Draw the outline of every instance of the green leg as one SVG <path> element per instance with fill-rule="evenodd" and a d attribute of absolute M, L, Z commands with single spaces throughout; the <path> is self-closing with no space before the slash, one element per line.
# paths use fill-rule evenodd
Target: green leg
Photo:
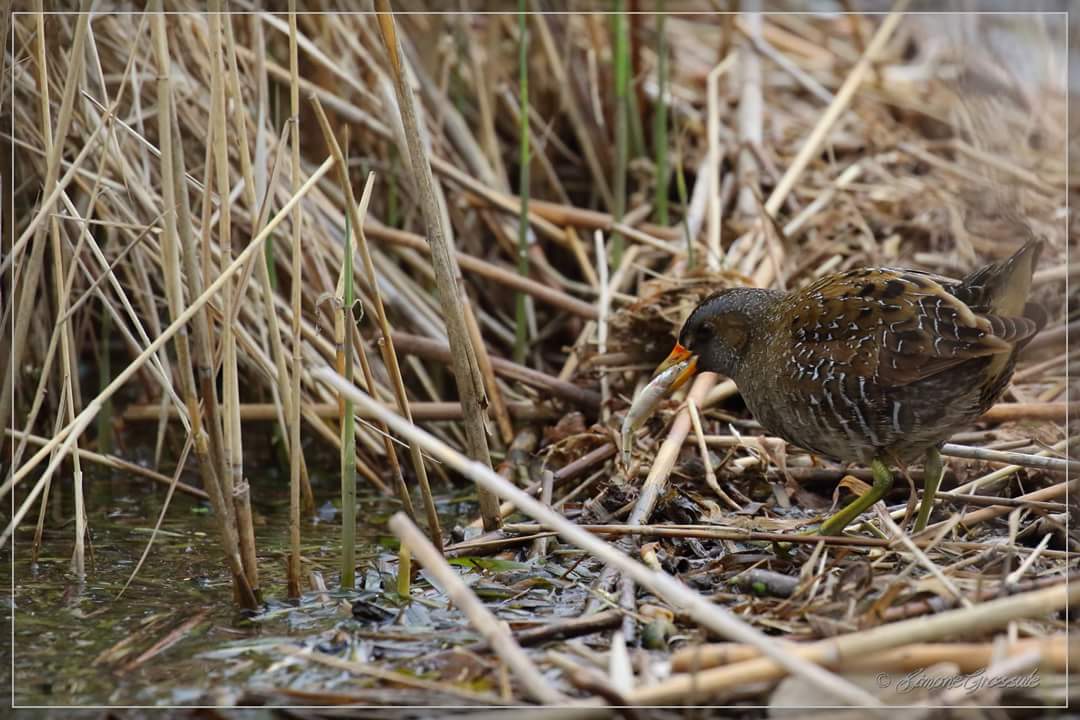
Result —
<path fill-rule="evenodd" d="M 859 515 L 883 497 L 889 490 L 893 483 L 893 478 L 888 468 L 880 459 L 875 458 L 871 463 L 871 467 L 874 480 L 870 490 L 833 515 L 822 524 L 817 532 L 822 535 L 837 535 Z"/>
<path fill-rule="evenodd" d="M 944 469 L 940 452 L 935 448 L 930 448 L 926 454 L 924 469 L 924 483 L 922 497 L 913 532 L 917 534 L 926 528 L 933 506 L 936 493 L 943 475 Z"/>

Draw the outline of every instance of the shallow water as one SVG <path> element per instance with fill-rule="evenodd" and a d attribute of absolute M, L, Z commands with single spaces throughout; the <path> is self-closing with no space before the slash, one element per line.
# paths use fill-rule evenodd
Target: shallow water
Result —
<path fill-rule="evenodd" d="M 278 480 L 273 488 L 256 487 L 255 496 L 276 501 L 255 503 L 260 583 L 267 610 L 255 619 L 244 617 L 231 602 L 231 581 L 225 569 L 209 504 L 177 493 L 146 561 L 121 599 L 116 599 L 143 552 L 165 497 L 165 489 L 145 481 L 100 474 L 87 481 L 89 522 L 93 541 L 84 584 L 78 584 L 69 567 L 73 531 L 70 492 L 61 501 L 60 521 L 50 511 L 39 561 L 32 567 L 30 555 L 36 509 L 15 537 L 14 697 L 16 705 L 119 705 L 210 704 L 235 702 L 273 662 L 249 650 L 262 644 L 294 641 L 334 629 L 351 618 L 348 602 L 358 593 L 307 594 L 298 608 L 285 601 L 285 564 L 287 555 L 286 490 Z M 337 588 L 340 513 L 325 504 L 319 517 L 303 527 L 304 588 L 312 571 L 320 572 L 329 588 Z M 358 566 L 392 554 L 378 544 L 385 519 L 396 510 L 396 501 L 378 497 L 359 498 Z M 173 634 L 176 642 L 149 658 L 146 654 Z"/>

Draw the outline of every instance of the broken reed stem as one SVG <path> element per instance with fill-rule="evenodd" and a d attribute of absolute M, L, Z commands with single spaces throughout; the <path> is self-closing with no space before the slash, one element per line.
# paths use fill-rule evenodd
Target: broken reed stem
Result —
<path fill-rule="evenodd" d="M 484 386 L 479 371 L 475 351 L 471 342 L 463 305 L 466 299 L 458 283 L 459 272 L 445 231 L 435 194 L 432 172 L 421 141 L 415 99 L 407 80 L 407 72 L 396 31 L 395 21 L 388 0 L 375 0 L 381 37 L 389 59 L 397 99 L 414 172 L 414 177 L 428 234 L 439 297 L 445 316 L 446 330 L 452 352 L 453 370 L 465 416 L 464 423 L 470 457 L 491 469 L 484 412 L 486 404 Z M 494 495 L 483 487 L 477 487 L 477 493 L 485 531 L 493 531 L 500 526 L 499 504 Z"/>
<path fill-rule="evenodd" d="M 518 230 L 517 265 L 518 273 L 524 277 L 529 276 L 529 261 L 528 252 L 530 177 L 528 64 L 528 33 L 526 19 L 527 0 L 519 0 L 518 20 L 519 42 L 519 186 L 518 191 L 520 199 Z M 527 307 L 527 296 L 519 290 L 515 296 L 515 339 L 513 353 L 514 361 L 520 364 L 524 363 L 528 344 Z"/>
<path fill-rule="evenodd" d="M 313 379 L 349 393 L 361 408 L 381 419 L 396 433 L 421 443 L 431 455 L 492 493 L 511 501 L 522 512 L 541 523 L 551 526 L 567 541 L 581 548 L 673 605 L 684 608 L 693 619 L 717 634 L 752 644 L 785 669 L 817 685 L 839 699 L 853 705 L 876 706 L 881 704 L 876 697 L 819 667 L 791 655 L 787 648 L 669 575 L 652 570 L 567 520 L 482 464 L 469 459 L 441 441 L 389 411 L 357 388 L 348 385 L 330 368 L 323 366 L 312 370 Z M 707 376 L 702 376 L 695 384 L 701 384 Z"/>
<path fill-rule="evenodd" d="M 545 704 L 564 704 L 568 700 L 549 683 L 516 641 L 507 624 L 496 617 L 475 594 L 443 557 L 441 552 L 429 542 L 411 520 L 403 513 L 398 512 L 389 521 L 389 527 L 419 563 L 439 582 L 451 602 L 465 614 L 473 626 L 514 673 L 534 699 Z"/>
<path fill-rule="evenodd" d="M 630 68 L 630 60 L 625 0 L 615 0 L 613 21 L 614 25 L 613 61 L 615 66 L 615 165 L 613 185 L 614 204 L 612 208 L 613 219 L 617 222 L 621 222 L 626 211 L 627 173 L 629 150 L 629 121 L 628 114 L 629 108 L 628 95 Z M 620 265 L 624 248 L 624 239 L 621 233 L 617 231 L 612 232 L 611 267 L 617 270 Z"/>
<path fill-rule="evenodd" d="M 378 275 L 371 256 L 364 229 L 367 205 L 374 185 L 375 173 L 369 173 L 358 210 L 348 173 L 348 166 L 325 113 L 317 97 L 312 96 L 311 101 L 325 141 L 337 161 L 338 175 L 346 202 L 346 215 L 350 220 L 354 240 L 359 251 L 370 293 L 375 307 L 376 317 L 381 337 L 382 358 L 390 378 L 399 412 L 411 421 L 412 415 L 401 372 L 389 323 L 378 282 Z M 410 443 L 410 456 L 420 487 L 432 542 L 442 549 L 441 529 L 422 454 L 417 446 Z M 415 519 L 415 512 L 397 455 L 397 451 L 385 425 L 377 423 L 394 479 L 397 495 L 408 515 Z M 359 348 L 366 386 L 374 392 L 374 381 L 364 349 L 361 345 Z"/>
<path fill-rule="evenodd" d="M 300 427 L 302 340 L 300 324 L 301 316 L 302 288 L 301 234 L 302 212 L 300 206 L 295 204 L 291 218 L 292 258 L 290 282 L 292 315 L 291 340 L 292 345 L 290 387 L 292 414 L 289 421 L 290 473 L 290 550 L 287 577 L 287 593 L 290 598 L 300 597 L 301 560 L 300 555 L 300 460 L 301 446 Z M 299 82 L 296 15 L 296 0 L 289 0 L 290 124 L 291 173 L 292 191 L 296 194 L 300 183 L 301 169 L 299 146 Z"/>

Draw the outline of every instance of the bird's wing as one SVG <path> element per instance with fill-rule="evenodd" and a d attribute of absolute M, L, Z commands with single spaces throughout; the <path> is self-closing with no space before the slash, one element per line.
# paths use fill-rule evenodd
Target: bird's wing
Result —
<path fill-rule="evenodd" d="M 978 313 L 949 291 L 952 281 L 927 273 L 886 268 L 855 270 L 823 278 L 793 296 L 790 326 L 797 365 L 810 371 L 824 366 L 846 368 L 886 386 L 901 386 L 923 379 L 972 359 L 1011 351 L 1015 343 L 1029 337 L 1038 329 L 1030 319 Z"/>

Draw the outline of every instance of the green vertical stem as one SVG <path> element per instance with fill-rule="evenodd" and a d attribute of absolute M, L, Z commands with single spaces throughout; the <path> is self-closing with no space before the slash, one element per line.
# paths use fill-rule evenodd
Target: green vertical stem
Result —
<path fill-rule="evenodd" d="M 353 589 L 355 585 L 356 486 L 356 438 L 353 400 L 349 396 L 345 396 L 341 431 L 342 435 L 341 459 L 342 463 L 341 490 L 342 520 L 342 556 L 341 583 L 342 589 Z M 342 311 L 344 318 L 345 337 L 351 339 L 353 321 L 352 310 L 354 302 L 353 271 L 353 246 L 348 214 L 346 222 L 343 257 L 343 300 Z M 347 340 L 344 344 L 345 377 L 349 384 L 353 383 L 354 368 L 352 343 Z M 345 196 L 349 197 L 349 189 L 344 187 Z"/>
<path fill-rule="evenodd" d="M 529 109 L 528 76 L 528 33 L 526 21 L 527 0 L 519 0 L 519 92 L 520 96 L 519 129 L 519 177 L 520 217 L 518 225 L 518 273 L 527 277 L 529 273 L 528 244 L 528 213 L 530 186 Z M 516 363 L 523 363 L 526 356 L 528 339 L 527 332 L 526 295 L 519 291 L 516 295 L 516 308 L 514 358 Z"/>
<path fill-rule="evenodd" d="M 616 165 L 613 186 L 614 204 L 613 215 L 616 222 L 621 222 L 625 213 L 628 154 L 629 149 L 628 122 L 629 52 L 625 0 L 615 0 L 614 31 L 615 93 L 616 95 L 615 118 Z M 624 248 L 624 238 L 617 231 L 612 233 L 611 254 L 611 270 L 618 269 Z"/>
<path fill-rule="evenodd" d="M 668 81 L 668 52 L 665 26 L 666 22 L 665 4 L 664 0 L 657 0 L 656 5 L 657 39 L 656 53 L 657 57 L 657 79 L 658 95 L 654 108 L 653 131 L 653 141 L 655 156 L 656 189 L 655 202 L 655 217 L 658 224 L 667 226 L 669 222 L 668 203 L 669 186 L 667 85 Z"/>

